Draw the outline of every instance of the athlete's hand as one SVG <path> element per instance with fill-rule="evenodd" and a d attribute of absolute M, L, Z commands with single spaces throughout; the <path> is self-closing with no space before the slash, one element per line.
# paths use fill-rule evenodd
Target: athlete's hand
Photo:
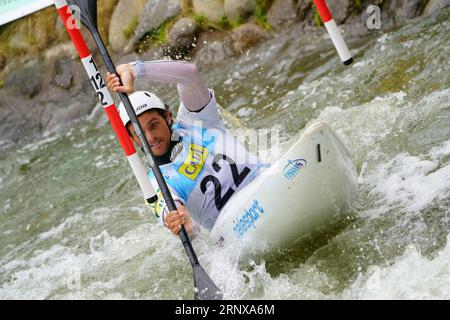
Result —
<path fill-rule="evenodd" d="M 192 234 L 193 230 L 193 223 L 189 212 L 187 208 L 181 205 L 176 211 L 172 211 L 164 217 L 164 224 L 173 234 L 178 235 L 181 229 L 181 225 L 184 225 L 186 230 L 188 234 Z"/>
<path fill-rule="evenodd" d="M 114 92 L 120 92 L 130 94 L 134 92 L 134 78 L 132 70 L 132 66 L 129 64 L 123 64 L 118 66 L 116 70 L 123 84 L 121 87 L 120 83 L 119 78 L 116 74 L 107 73 L 107 85 L 108 89 Z"/>

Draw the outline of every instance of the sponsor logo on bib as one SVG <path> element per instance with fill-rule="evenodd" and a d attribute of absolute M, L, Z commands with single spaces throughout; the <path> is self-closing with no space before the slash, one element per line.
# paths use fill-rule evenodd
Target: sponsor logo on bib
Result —
<path fill-rule="evenodd" d="M 195 144 L 190 144 L 188 154 L 182 165 L 179 167 L 178 172 L 194 182 L 202 170 L 209 152 L 205 147 Z"/>

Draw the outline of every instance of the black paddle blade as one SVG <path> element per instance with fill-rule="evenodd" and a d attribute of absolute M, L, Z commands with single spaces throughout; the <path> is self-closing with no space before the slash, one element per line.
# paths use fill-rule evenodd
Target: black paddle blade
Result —
<path fill-rule="evenodd" d="M 199 264 L 193 266 L 195 290 L 194 300 L 223 300 L 223 293 L 217 287 L 214 283 L 209 276 Z"/>
<path fill-rule="evenodd" d="M 78 7 L 80 9 L 81 13 L 81 20 L 82 24 L 92 32 L 92 31 L 97 30 L 97 0 L 67 0 L 67 2 L 70 6 L 74 5 Z"/>

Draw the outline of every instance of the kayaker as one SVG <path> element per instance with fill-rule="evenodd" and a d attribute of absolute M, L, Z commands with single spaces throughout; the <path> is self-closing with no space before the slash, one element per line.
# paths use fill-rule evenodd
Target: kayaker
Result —
<path fill-rule="evenodd" d="M 123 83 L 122 87 L 116 74 L 107 74 L 107 85 L 110 90 L 128 94 L 141 126 L 159 165 L 177 206 L 177 211 L 169 212 L 161 194 L 158 191 L 158 202 L 152 206 L 154 213 L 173 234 L 178 234 L 182 223 L 191 236 L 195 236 L 200 230 L 200 225 L 210 231 L 225 204 L 231 197 L 254 179 L 265 166 L 242 146 L 233 135 L 228 132 L 220 116 L 214 91 L 206 86 L 194 64 L 188 62 L 160 60 L 144 62 L 138 61 L 117 66 L 117 71 Z M 146 80 L 177 85 L 180 103 L 176 121 L 172 120 L 170 111 L 157 95 L 151 92 L 134 90 L 135 80 Z M 119 106 L 120 116 L 133 141 L 140 146 L 140 142 L 136 134 L 122 103 Z M 155 189 L 160 190 L 150 169 L 149 176 Z"/>

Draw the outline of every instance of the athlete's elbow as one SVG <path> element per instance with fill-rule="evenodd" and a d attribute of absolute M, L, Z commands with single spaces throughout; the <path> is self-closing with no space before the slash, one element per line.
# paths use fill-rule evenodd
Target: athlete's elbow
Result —
<path fill-rule="evenodd" d="M 185 62 L 183 67 L 185 75 L 191 78 L 195 78 L 200 76 L 200 74 L 197 67 L 194 63 L 189 62 Z"/>

